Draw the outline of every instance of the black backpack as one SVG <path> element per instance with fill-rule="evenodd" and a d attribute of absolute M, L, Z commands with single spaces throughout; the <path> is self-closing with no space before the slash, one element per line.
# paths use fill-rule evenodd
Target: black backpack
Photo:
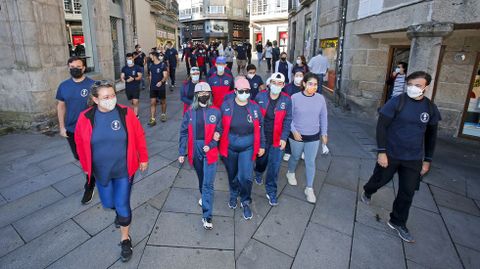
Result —
<path fill-rule="evenodd" d="M 404 93 L 399 96 L 400 99 L 395 109 L 395 113 L 394 118 L 395 118 L 397 114 L 401 112 L 405 104 L 406 100 L 406 98 L 409 98 L 406 93 Z M 430 119 L 431 119 L 434 112 L 434 103 L 427 97 L 423 97 L 427 99 L 429 112 Z"/>

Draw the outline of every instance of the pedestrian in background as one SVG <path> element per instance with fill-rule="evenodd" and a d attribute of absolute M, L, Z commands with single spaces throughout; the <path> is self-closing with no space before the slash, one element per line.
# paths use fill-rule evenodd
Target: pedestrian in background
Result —
<path fill-rule="evenodd" d="M 243 215 L 244 219 L 248 220 L 252 218 L 253 214 L 250 207 L 251 203 L 252 179 L 253 165 L 257 157 L 262 157 L 265 151 L 265 138 L 262 130 L 263 120 L 260 108 L 257 104 L 249 99 L 250 95 L 250 86 L 247 80 L 243 77 L 237 77 L 235 83 L 235 98 L 226 99 L 221 108 L 222 116 L 222 131 L 219 150 L 224 162 L 227 172 L 229 181 L 230 197 L 228 205 L 231 209 L 237 208 L 237 199 L 240 195 L 241 206 L 243 207 Z"/>
<path fill-rule="evenodd" d="M 307 201 L 311 203 L 316 203 L 316 198 L 313 187 L 316 170 L 316 164 L 315 162 L 321 138 L 322 144 L 322 153 L 326 155 L 329 151 L 327 146 L 328 140 L 327 134 L 328 128 L 328 113 L 325 99 L 322 95 L 317 93 L 318 81 L 317 76 L 312 73 L 307 73 L 303 78 L 304 91 L 292 95 L 292 114 L 291 133 L 289 138 L 292 154 L 288 162 L 288 171 L 286 175 L 289 184 L 293 186 L 297 185 L 297 180 L 295 174 L 298 162 L 304 152 L 304 157 L 306 169 L 306 187 L 304 191 Z"/>
<path fill-rule="evenodd" d="M 218 57 L 216 61 L 216 67 L 217 71 L 213 75 L 209 77 L 207 81 L 211 88 L 212 89 L 213 101 L 214 106 L 219 107 L 222 105 L 225 95 L 233 91 L 234 85 L 233 76 L 225 72 L 226 65 L 226 61 L 225 57 Z"/>
<path fill-rule="evenodd" d="M 398 62 L 397 66 L 393 72 L 391 73 L 389 78 L 387 82 L 389 93 L 387 98 L 389 99 L 400 95 L 406 92 L 406 79 L 407 67 L 408 67 L 407 63 L 403 62 Z"/>
<path fill-rule="evenodd" d="M 279 49 L 278 44 L 276 40 L 275 40 L 271 43 L 273 44 L 272 53 L 272 64 L 275 64 L 280 58 L 280 47 Z"/>
<path fill-rule="evenodd" d="M 194 95 L 194 89 L 196 85 L 196 84 L 200 82 L 200 71 L 197 67 L 193 67 L 190 71 L 190 76 L 183 82 L 181 90 L 180 89 L 181 95 L 181 101 L 184 103 L 183 114 L 186 112 L 191 105 L 193 101 Z"/>
<path fill-rule="evenodd" d="M 134 112 L 125 106 L 117 105 L 116 94 L 114 83 L 103 81 L 94 84 L 91 91 L 91 98 L 94 105 L 81 113 L 77 123 L 75 140 L 82 169 L 90 179 L 94 174 L 101 202 L 104 208 L 114 209 L 116 213 L 115 226 L 120 227 L 121 239 L 121 259 L 124 263 L 130 259 L 133 253 L 132 240 L 129 234 L 129 229 L 132 219 L 130 200 L 133 177 L 137 170 L 146 171 L 148 164 L 148 155 L 144 131 Z"/>
<path fill-rule="evenodd" d="M 150 120 L 148 124 L 150 126 L 156 126 L 156 118 L 155 120 L 156 111 L 157 99 L 160 100 L 161 112 L 160 118 L 163 123 L 167 120 L 166 112 L 167 108 L 166 99 L 166 84 L 168 77 L 168 67 L 163 55 L 161 55 L 156 52 L 149 53 L 153 61 L 149 73 L 150 95 Z"/>
<path fill-rule="evenodd" d="M 286 84 L 290 83 L 291 80 L 292 82 L 292 71 L 293 67 L 291 63 L 288 61 L 287 60 L 287 54 L 286 52 L 282 52 L 280 55 L 280 60 L 278 60 L 275 64 L 275 71 L 273 72 L 278 72 L 283 74 L 285 77 L 285 82 Z"/>
<path fill-rule="evenodd" d="M 202 208 L 202 219 L 203 227 L 208 230 L 213 229 L 212 217 L 213 213 L 214 193 L 214 183 L 218 157 L 218 142 L 221 130 L 221 113 L 219 109 L 212 106 L 212 98 L 210 86 L 204 82 L 198 82 L 195 87 L 194 99 L 192 105 L 187 111 L 184 116 L 180 131 L 179 148 L 179 162 L 184 163 L 186 154 L 190 165 L 194 166 L 198 179 L 199 189 L 201 194 L 201 198 L 198 203 Z"/>
<path fill-rule="evenodd" d="M 309 68 L 306 62 L 306 60 L 304 56 L 302 55 L 297 57 L 296 62 L 292 69 L 292 73 L 294 74 L 298 71 L 300 71 L 304 74 L 308 73 L 309 72 Z"/>
<path fill-rule="evenodd" d="M 255 65 L 251 64 L 247 66 L 247 77 L 246 77 L 250 85 L 250 95 L 251 100 L 255 100 L 258 93 L 266 88 L 265 84 L 263 82 L 262 78 L 258 75 L 256 73 L 256 69 Z"/>
<path fill-rule="evenodd" d="M 328 73 L 329 65 L 328 59 L 324 56 L 323 55 L 323 51 L 320 49 L 317 56 L 311 58 L 309 62 L 308 61 L 308 66 L 311 72 L 317 75 L 319 83 L 318 92 L 318 93 L 322 94 L 324 77 Z"/>
<path fill-rule="evenodd" d="M 235 52 L 233 48 L 232 47 L 231 43 L 229 42 L 227 47 L 224 51 L 224 55 L 226 59 L 227 65 L 227 67 L 231 70 L 232 70 L 234 57 L 235 56 Z"/>
<path fill-rule="evenodd" d="M 237 66 L 238 66 L 237 70 L 237 74 L 240 75 L 245 75 L 245 70 L 247 61 L 247 57 L 246 50 L 245 46 L 241 42 L 237 44 L 236 50 L 236 54 Z"/>
<path fill-rule="evenodd" d="M 248 38 L 245 42 L 245 46 L 247 55 L 248 62 L 246 63 L 249 65 L 251 64 L 252 56 L 252 45 L 249 41 Z"/>
<path fill-rule="evenodd" d="M 142 79 L 140 81 L 140 89 L 145 89 L 144 69 L 146 62 L 146 56 L 141 47 L 138 43 L 135 47 L 135 52 L 134 50 L 133 56 L 134 64 L 140 68 L 141 70 L 142 75 Z"/>
<path fill-rule="evenodd" d="M 372 175 L 367 183 L 363 187 L 364 191 L 361 196 L 362 203 L 369 204 L 372 196 L 379 189 L 391 181 L 394 175 L 398 172 L 398 189 L 390 215 L 390 219 L 387 223 L 388 227 L 395 230 L 403 241 L 411 243 L 416 242 L 406 226 L 411 206 L 415 192 L 419 187 L 421 176 L 425 175 L 430 169 L 436 144 L 438 122 L 442 119 L 437 106 L 424 96 L 432 79 L 430 75 L 423 71 L 415 71 L 406 78 L 407 84 L 407 93 L 392 98 L 380 109 L 377 125 L 377 162 Z"/>
<path fill-rule="evenodd" d="M 121 81 L 125 83 L 125 92 L 128 100 L 131 104 L 133 109 L 138 118 L 138 111 L 140 92 L 140 83 L 142 79 L 142 68 L 139 66 L 134 64 L 133 54 L 127 52 L 126 59 L 127 65 L 122 68 L 121 73 Z"/>
<path fill-rule="evenodd" d="M 166 62 L 168 65 L 168 75 L 169 73 L 171 83 L 170 84 L 170 92 L 171 90 L 172 92 L 176 85 L 176 69 L 178 61 L 178 51 L 173 47 L 173 43 L 171 41 L 167 41 L 165 54 L 165 58 Z"/>
<path fill-rule="evenodd" d="M 282 93 L 285 77 L 280 73 L 274 73 L 271 77 L 268 89 L 259 93 L 255 100 L 260 107 L 263 118 L 263 124 L 262 129 L 264 133 L 266 142 L 265 147 L 265 154 L 256 160 L 255 170 L 255 182 L 261 186 L 263 174 L 266 170 L 265 185 L 266 196 L 271 206 L 275 206 L 278 204 L 277 195 L 277 184 L 283 150 L 285 149 L 290 131 L 292 116 L 291 99 L 286 93 Z"/>
<path fill-rule="evenodd" d="M 193 50 L 191 41 L 190 40 L 184 48 L 183 48 L 181 60 L 182 61 L 184 61 L 185 58 L 185 62 L 187 73 L 187 77 L 190 73 L 190 71 L 191 65 L 190 58 L 192 54 Z"/>
<path fill-rule="evenodd" d="M 263 47 L 261 42 L 260 39 L 257 43 L 256 47 L 257 57 L 257 66 L 260 70 L 261 64 L 261 63 L 263 56 Z"/>
<path fill-rule="evenodd" d="M 271 42 L 267 42 L 263 51 L 263 56 L 265 59 L 267 63 L 267 72 L 271 72 L 272 68 L 272 50 L 273 50 Z"/>
<path fill-rule="evenodd" d="M 75 142 L 75 130 L 78 118 L 81 112 L 86 109 L 91 88 L 95 81 L 85 75 L 85 64 L 83 60 L 76 56 L 74 56 L 69 58 L 67 63 L 71 77 L 61 83 L 58 87 L 56 95 L 57 103 L 57 113 L 59 125 L 59 130 L 60 136 L 65 137 L 67 140 L 73 155 L 76 160 L 80 160 L 79 159 Z M 95 181 L 95 177 L 93 176 L 89 179 L 87 175 L 84 187 L 84 194 L 81 201 L 82 204 L 87 204 L 91 201 L 94 194 Z"/>

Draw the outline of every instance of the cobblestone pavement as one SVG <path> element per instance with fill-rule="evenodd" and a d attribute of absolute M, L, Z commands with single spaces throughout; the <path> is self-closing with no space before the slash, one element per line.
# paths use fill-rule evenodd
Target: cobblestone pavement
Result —
<path fill-rule="evenodd" d="M 126 265 L 119 260 L 119 234 L 113 223 L 115 212 L 101 208 L 97 194 L 89 205 L 81 205 L 80 201 L 83 191 L 84 177 L 78 163 L 73 158 L 65 140 L 57 135 L 53 137 L 37 134 L 11 134 L 0 137 L 0 171 L 3 176 L 0 183 L 0 268 L 287 268 L 480 268 L 480 184 L 478 154 L 480 147 L 440 140 L 432 172 L 422 182 L 411 209 L 408 226 L 418 242 L 414 244 L 403 243 L 385 224 L 394 198 L 396 182 L 389 184 L 374 195 L 370 207 L 358 201 L 361 187 L 368 179 L 375 163 L 375 149 L 374 130 L 372 126 L 338 110 L 330 104 L 329 126 L 330 154 L 317 158 L 317 170 L 314 188 L 318 198 L 315 206 L 306 202 L 303 192 L 305 183 L 304 169 L 298 168 L 299 186 L 288 186 L 285 179 L 286 163 L 282 164 L 279 182 L 279 204 L 276 208 L 268 205 L 263 186 L 254 185 L 253 206 L 254 218 L 248 222 L 243 219 L 241 209 L 232 210 L 227 207 L 228 182 L 224 166 L 219 166 L 215 183 L 214 230 L 205 232 L 201 224 L 201 209 L 197 204 L 199 194 L 196 175 L 188 165 L 179 165 L 176 161 L 182 107 L 177 89 L 172 93 L 168 93 L 168 121 L 151 128 L 147 126 L 149 110 L 148 91 L 141 92 L 141 120 L 146 131 L 150 161 L 148 173 L 136 176 L 132 196 L 133 219 L 131 230 L 134 247 L 134 256 Z M 176 74 L 180 79 L 185 77 L 185 69 L 180 67 Z M 126 104 L 124 94 L 120 93 L 120 101 Z"/>

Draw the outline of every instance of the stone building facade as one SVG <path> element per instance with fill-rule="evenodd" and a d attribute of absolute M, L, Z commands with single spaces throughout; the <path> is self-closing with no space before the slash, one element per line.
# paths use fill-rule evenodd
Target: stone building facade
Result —
<path fill-rule="evenodd" d="M 440 131 L 445 136 L 462 137 L 480 139 L 480 94 L 475 94 L 475 86 L 480 83 L 478 74 L 480 57 L 480 6 L 478 0 L 466 0 L 458 2 L 443 0 L 424 1 L 416 0 L 403 1 L 385 0 L 349 0 L 346 7 L 342 6 L 343 1 L 335 0 L 322 0 L 318 4 L 320 17 L 318 25 L 319 41 L 317 48 L 328 43 L 334 44 L 339 35 L 339 28 L 342 17 L 341 12 L 346 8 L 346 14 L 341 81 L 341 89 L 333 89 L 347 106 L 360 116 L 375 119 L 377 109 L 387 100 L 385 80 L 400 60 L 408 63 L 408 73 L 419 70 L 425 70 L 432 75 L 433 81 L 429 88 L 428 95 L 438 106 L 443 118 L 440 124 Z M 293 32 L 297 24 L 297 34 L 291 34 L 289 50 L 296 55 L 304 53 L 305 49 L 292 44 L 292 38 L 301 43 L 305 40 L 302 33 L 298 33 L 299 25 L 306 25 L 303 20 L 308 12 L 313 15 L 317 1 L 298 1 L 292 0 L 289 23 Z M 333 55 L 328 55 L 335 64 L 337 49 Z"/>
<path fill-rule="evenodd" d="M 253 44 L 261 41 L 264 46 L 267 41 L 277 41 L 281 51 L 286 51 L 288 44 L 288 0 L 250 0 L 250 42 Z"/>
<path fill-rule="evenodd" d="M 233 43 L 242 42 L 249 39 L 249 9 L 247 0 L 226 1 L 222 0 L 183 0 L 179 2 L 179 19 L 181 23 L 181 29 L 182 43 L 189 40 L 209 42 L 218 40 L 223 42 L 232 41 Z"/>
<path fill-rule="evenodd" d="M 50 124 L 56 120 L 56 103 L 55 96 L 58 85 L 63 80 L 69 77 L 67 63 L 69 52 L 67 41 L 64 1 L 56 0 L 32 0 L 28 1 L 0 1 L 0 47 L 2 51 L 0 58 L 0 123 L 1 129 L 10 128 L 23 128 L 42 127 Z M 82 11 L 83 31 L 85 35 L 86 60 L 90 70 L 89 77 L 114 80 L 117 76 L 119 67 L 123 62 L 124 52 L 134 50 L 131 0 L 100 1 L 90 0 L 83 0 L 82 5 Z"/>

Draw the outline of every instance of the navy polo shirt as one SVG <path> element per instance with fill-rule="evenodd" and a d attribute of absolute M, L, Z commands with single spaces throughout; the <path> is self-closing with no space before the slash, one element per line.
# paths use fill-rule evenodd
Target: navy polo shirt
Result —
<path fill-rule="evenodd" d="M 255 98 L 259 91 L 259 87 L 264 84 L 262 79 L 260 76 L 256 75 L 251 79 L 250 80 L 247 76 L 247 79 L 249 82 L 251 89 L 250 91 L 251 95 L 251 100 L 255 100 Z"/>
<path fill-rule="evenodd" d="M 127 162 L 127 136 L 126 131 L 120 119 L 119 111 L 116 108 L 109 112 L 102 112 L 97 109 L 94 119 L 95 124 L 92 131 L 91 143 L 92 147 L 92 156 L 93 172 L 97 181 L 104 186 L 108 184 L 109 180 L 116 178 L 128 177 Z"/>
<path fill-rule="evenodd" d="M 244 46 L 238 46 L 236 47 L 237 55 L 237 59 L 240 60 L 246 60 L 246 50 Z"/>
<path fill-rule="evenodd" d="M 169 62 L 169 66 L 172 68 L 176 68 L 177 64 L 177 59 L 178 51 L 174 48 L 169 48 L 171 49 L 167 49 L 165 53 L 167 61 Z"/>
<path fill-rule="evenodd" d="M 127 65 L 122 68 L 121 72 L 124 73 L 125 77 L 125 80 L 126 80 L 130 78 L 130 77 L 135 78 L 139 76 L 140 75 L 137 74 L 142 73 L 142 68 L 137 65 L 129 66 Z M 125 88 L 127 90 L 138 90 L 140 87 L 140 80 L 133 80 L 135 81 L 127 82 L 125 81 Z"/>
<path fill-rule="evenodd" d="M 143 68 L 144 64 L 144 60 L 146 56 L 144 52 L 140 52 L 140 53 L 134 60 L 134 64 L 138 66 Z"/>
<path fill-rule="evenodd" d="M 433 110 L 434 111 L 430 112 L 428 101 L 425 97 L 421 100 L 415 100 L 406 96 L 404 105 L 400 112 L 395 112 L 400 100 L 400 95 L 389 100 L 381 109 L 380 113 L 389 118 L 393 119 L 387 130 L 387 156 L 401 160 L 423 160 L 424 154 L 424 137 L 427 125 L 436 125 L 442 119 L 436 105 L 432 104 Z"/>
<path fill-rule="evenodd" d="M 239 106 L 236 102 L 234 102 L 233 101 L 234 105 L 232 113 L 232 119 L 230 129 L 230 133 L 241 136 L 253 135 L 253 121 L 252 116 L 248 113 L 247 106 L 247 105 L 243 106 Z"/>
<path fill-rule="evenodd" d="M 159 90 L 160 88 L 155 86 L 157 85 L 156 84 L 164 78 L 163 73 L 165 71 L 167 71 L 167 66 L 165 62 L 161 62 L 158 64 L 152 64 L 150 68 L 151 77 L 151 81 L 150 88 L 153 90 Z M 161 86 L 165 86 L 164 84 Z"/>
<path fill-rule="evenodd" d="M 288 65 L 286 61 L 281 61 L 281 60 L 279 61 L 278 72 L 282 73 L 285 77 L 285 83 L 289 83 L 288 74 L 289 76 L 288 71 Z"/>
<path fill-rule="evenodd" d="M 56 95 L 56 99 L 60 101 L 65 102 L 66 106 L 65 125 L 66 130 L 73 133 L 80 113 L 88 107 L 88 100 L 90 93 L 91 88 L 95 81 L 87 77 L 83 81 L 79 82 L 76 82 L 71 78 L 64 81 L 58 87 Z"/>

